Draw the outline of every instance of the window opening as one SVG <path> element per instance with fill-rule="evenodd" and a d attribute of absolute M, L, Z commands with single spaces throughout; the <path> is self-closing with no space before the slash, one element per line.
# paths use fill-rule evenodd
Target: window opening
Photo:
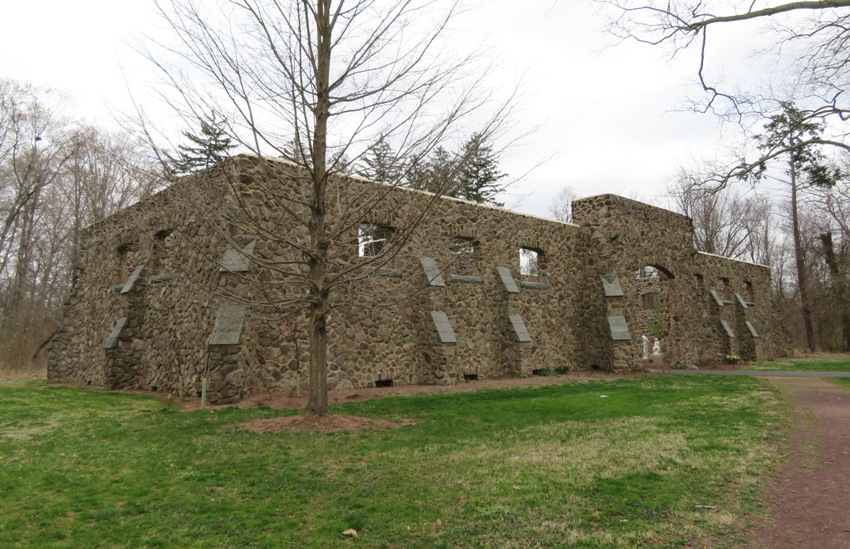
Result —
<path fill-rule="evenodd" d="M 647 265 L 640 268 L 635 272 L 638 283 L 638 288 L 641 298 L 644 311 L 654 311 L 660 309 L 661 304 L 660 302 L 661 280 L 659 269 L 653 266 Z"/>
<path fill-rule="evenodd" d="M 649 311 L 654 311 L 660 308 L 660 295 L 656 291 L 651 293 L 645 293 L 642 297 L 644 310 Z"/>
<path fill-rule="evenodd" d="M 127 281 L 132 271 L 137 251 L 137 246 L 134 244 L 123 244 L 117 248 L 116 255 L 116 261 L 117 265 L 115 275 L 116 283 L 123 283 Z"/>
<path fill-rule="evenodd" d="M 720 283 L 719 292 L 721 299 L 725 300 L 729 300 L 731 298 L 730 289 L 730 282 L 728 278 L 722 277 L 719 280 Z"/>
<path fill-rule="evenodd" d="M 360 224 L 358 231 L 358 253 L 359 257 L 374 257 L 380 255 L 385 249 L 388 243 L 395 234 L 395 228 L 386 225 L 368 224 Z"/>
<path fill-rule="evenodd" d="M 744 295 L 746 300 L 750 304 L 755 304 L 755 295 L 753 283 L 750 281 L 744 281 L 745 291 Z"/>
<path fill-rule="evenodd" d="M 702 294 L 705 290 L 705 286 L 704 279 L 703 275 L 702 275 L 698 273 L 694 273 L 694 278 L 697 290 Z"/>
<path fill-rule="evenodd" d="M 543 276 L 544 260 L 544 256 L 541 250 L 523 247 L 519 249 L 520 271 L 522 279 L 527 280 L 531 280 L 538 279 Z"/>
<path fill-rule="evenodd" d="M 654 278 L 658 278 L 659 274 L 658 268 L 653 266 L 649 265 L 642 267 L 636 271 L 636 277 L 639 279 Z"/>
<path fill-rule="evenodd" d="M 477 252 L 478 242 L 470 238 L 464 237 L 454 237 L 449 240 L 449 249 L 452 256 L 452 271 L 457 274 L 471 276 L 476 274 L 475 263 Z"/>
<path fill-rule="evenodd" d="M 171 272 L 173 267 L 172 263 L 171 250 L 174 242 L 173 231 L 169 229 L 158 231 L 154 236 L 152 264 L 151 274 L 159 274 Z"/>

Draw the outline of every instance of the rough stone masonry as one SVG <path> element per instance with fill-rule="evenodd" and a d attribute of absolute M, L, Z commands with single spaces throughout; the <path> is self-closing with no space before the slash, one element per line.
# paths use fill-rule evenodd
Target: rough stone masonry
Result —
<path fill-rule="evenodd" d="M 332 178 L 328 192 L 329 277 L 339 279 L 329 320 L 329 386 L 342 388 L 397 384 L 451 384 L 484 377 L 528 376 L 552 368 L 623 370 L 642 369 L 642 335 L 659 341 L 665 364 L 687 366 L 720 362 L 727 353 L 760 360 L 787 354 L 788 340 L 772 298 L 767 267 L 699 252 L 694 247 L 690 218 L 615 195 L 594 196 L 573 202 L 574 225 L 354 178 Z M 163 191 L 86 229 L 82 253 L 60 331 L 54 338 L 47 372 L 50 381 L 199 394 L 203 377 L 208 378 L 211 402 L 227 403 L 262 391 L 285 390 L 306 384 L 309 359 L 303 300 L 307 290 L 301 246 L 308 241 L 301 198 L 309 181 L 301 169 L 284 161 L 239 155 L 215 167 L 180 180 Z"/>

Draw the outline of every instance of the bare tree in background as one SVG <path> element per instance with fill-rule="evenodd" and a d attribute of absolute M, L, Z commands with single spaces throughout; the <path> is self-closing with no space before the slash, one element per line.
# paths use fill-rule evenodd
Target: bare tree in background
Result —
<path fill-rule="evenodd" d="M 693 220 L 695 247 L 701 251 L 762 264 L 769 264 L 772 239 L 771 214 L 771 203 L 766 197 L 752 193 L 747 197 L 730 188 L 717 191 L 705 188 L 702 175 L 680 168 L 674 183 L 668 186 L 667 192 L 674 208 Z"/>
<path fill-rule="evenodd" d="M 473 58 L 454 56 L 444 35 L 458 8 L 458 3 L 408 0 L 248 0 L 214 1 L 176 0 L 157 3 L 164 21 L 172 28 L 174 40 L 149 54 L 171 86 L 163 96 L 184 118 L 189 126 L 209 112 L 228 122 L 228 133 L 241 147 L 258 155 L 288 158 L 301 166 L 292 195 L 283 200 L 278 189 L 266 188 L 277 212 L 288 218 L 279 225 L 295 229 L 273 235 L 278 244 L 295 252 L 289 264 L 265 266 L 294 290 L 287 299 L 257 304 L 283 311 L 307 310 L 309 345 L 309 414 L 328 414 L 327 383 L 328 318 L 338 293 L 363 274 L 365 266 L 376 266 L 392 258 L 427 211 L 408 212 L 404 226 L 366 261 L 354 266 L 335 259 L 334 249 L 348 243 L 393 186 L 400 184 L 410 166 L 415 166 L 446 139 L 456 137 L 458 125 L 490 99 L 474 81 Z M 400 178 L 377 196 L 371 191 L 334 205 L 335 215 L 329 218 L 329 180 L 382 142 L 389 144 L 401 163 L 382 172 Z M 497 108 L 497 114 L 475 127 L 485 141 L 492 137 L 505 111 Z"/>
<path fill-rule="evenodd" d="M 67 220 L 65 230 L 70 238 L 68 243 L 71 247 L 69 255 L 75 262 L 79 252 L 81 231 L 84 227 L 103 219 L 153 193 L 163 184 L 157 160 L 151 157 L 146 144 L 123 132 L 111 132 L 91 126 L 81 126 L 74 129 L 73 136 L 77 145 L 75 154 L 68 160 L 56 200 L 64 203 L 64 216 Z"/>
<path fill-rule="evenodd" d="M 4 285 L 3 324 L 4 332 L 16 332 L 20 325 L 26 323 L 27 309 L 23 306 L 32 287 L 34 251 L 41 213 L 47 190 L 59 179 L 65 164 L 76 150 L 75 142 L 69 135 L 67 121 L 60 113 L 61 98 L 54 92 L 4 79 L 0 84 L 0 206 L 3 218 L 0 227 L 0 277 Z"/>
<path fill-rule="evenodd" d="M 845 166 L 842 172 L 844 176 L 831 187 L 821 187 L 813 190 L 813 210 L 817 211 L 818 226 L 817 235 L 823 260 L 826 264 L 828 276 L 824 285 L 827 286 L 825 307 L 831 319 L 840 318 L 841 332 L 840 351 L 850 351 L 850 178 L 847 173 L 850 166 Z"/>
<path fill-rule="evenodd" d="M 549 210 L 554 219 L 567 223 L 572 223 L 572 202 L 577 198 L 577 194 L 571 186 L 564 186 L 556 195 L 554 201 Z"/>
<path fill-rule="evenodd" d="M 846 92 L 850 77 L 850 0 L 815 0 L 800 2 L 782 2 L 762 9 L 754 2 L 733 0 L 729 3 L 706 4 L 699 0 L 598 0 L 608 18 L 608 31 L 617 38 L 668 48 L 673 58 L 683 56 L 686 51 L 696 50 L 698 61 L 695 72 L 705 97 L 691 105 L 695 110 L 733 117 L 742 125 L 744 141 L 760 143 L 755 150 L 745 145 L 733 154 L 735 158 L 726 164 L 714 163 L 701 174 L 701 183 L 706 189 L 720 189 L 735 181 L 747 179 L 778 158 L 796 156 L 800 150 L 834 150 L 837 155 L 849 153 L 847 117 L 850 113 L 849 97 Z M 731 27 L 762 32 L 766 45 L 761 53 L 774 56 L 776 71 L 744 84 L 743 88 L 727 89 L 722 82 L 708 75 L 722 72 L 722 68 L 710 65 L 713 32 Z M 798 132 L 794 139 L 776 139 L 764 147 L 764 125 L 792 115 L 795 126 L 819 129 Z M 758 89 L 766 82 L 766 89 Z"/>
<path fill-rule="evenodd" d="M 0 361 L 2 366 L 16 369 L 24 366 L 41 339 L 58 326 L 60 306 L 73 276 L 82 228 L 134 202 L 149 190 L 155 178 L 148 168 L 147 149 L 124 134 L 110 134 L 94 127 L 81 125 L 68 114 L 61 95 L 52 90 L 10 80 L 0 80 L 0 307 Z"/>

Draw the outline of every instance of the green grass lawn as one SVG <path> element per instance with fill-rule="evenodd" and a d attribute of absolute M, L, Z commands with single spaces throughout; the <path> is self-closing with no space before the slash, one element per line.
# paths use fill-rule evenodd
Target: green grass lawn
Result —
<path fill-rule="evenodd" d="M 0 547 L 484 547 L 674 547 L 699 544 L 716 536 L 735 535 L 741 516 L 757 510 L 757 489 L 777 457 L 775 445 L 787 416 L 773 391 L 754 378 L 678 376 L 375 400 L 334 407 L 333 412 L 389 419 L 413 419 L 417 423 L 397 429 L 330 434 L 284 432 L 256 434 L 234 428 L 238 421 L 293 413 L 266 409 L 181 412 L 144 397 L 45 386 L 44 380 L 0 380 Z M 341 535 L 348 527 L 359 531 L 357 540 Z"/>
<path fill-rule="evenodd" d="M 779 359 L 774 361 L 753 363 L 743 369 L 747 370 L 770 371 L 850 371 L 850 355 L 841 355 L 839 356 L 829 356 L 795 359 Z"/>

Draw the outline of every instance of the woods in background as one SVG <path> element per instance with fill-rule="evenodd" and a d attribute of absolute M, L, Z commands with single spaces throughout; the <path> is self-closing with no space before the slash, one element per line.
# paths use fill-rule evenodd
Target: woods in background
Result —
<path fill-rule="evenodd" d="M 25 368 L 41 345 L 59 326 L 61 305 L 73 280 L 75 261 L 79 254 L 80 233 L 83 228 L 129 205 L 153 191 L 159 179 L 145 147 L 126 133 L 106 131 L 71 117 L 61 95 L 54 91 L 0 78 L 0 369 L 12 370 Z"/>

